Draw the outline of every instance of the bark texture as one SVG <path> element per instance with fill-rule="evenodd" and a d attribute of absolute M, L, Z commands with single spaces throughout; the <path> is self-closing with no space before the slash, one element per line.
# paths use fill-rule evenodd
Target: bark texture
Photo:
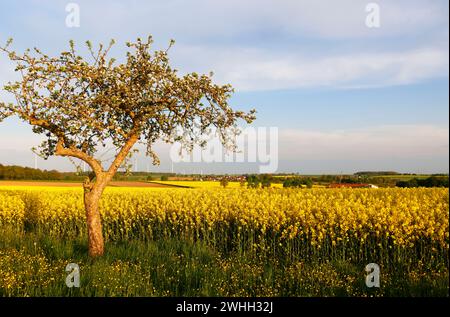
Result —
<path fill-rule="evenodd" d="M 99 209 L 99 205 L 104 186 L 103 184 L 96 184 L 91 188 L 85 184 L 84 191 L 84 203 L 86 215 L 87 223 L 88 235 L 89 255 L 92 257 L 98 257 L 104 255 L 104 241 L 102 229 L 102 222 L 100 213 Z"/>
<path fill-rule="evenodd" d="M 104 190 L 109 182 L 113 177 L 129 152 L 138 139 L 137 135 L 133 134 L 126 142 L 107 171 L 103 171 L 100 164 L 96 165 L 97 161 L 93 159 L 90 164 L 94 172 L 92 177 L 96 179 L 88 178 L 83 185 L 84 189 L 84 203 L 86 215 L 88 233 L 89 255 L 92 257 L 98 257 L 104 255 L 104 241 L 102 227 L 102 221 L 99 209 L 100 200 Z"/>

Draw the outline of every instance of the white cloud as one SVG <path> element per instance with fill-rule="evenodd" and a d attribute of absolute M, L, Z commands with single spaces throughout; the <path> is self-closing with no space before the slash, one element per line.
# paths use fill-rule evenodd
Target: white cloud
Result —
<path fill-rule="evenodd" d="M 134 1 L 125 2 L 113 1 L 80 1 L 81 15 L 81 28 L 75 30 L 66 28 L 64 24 L 65 13 L 63 4 L 55 5 L 54 1 L 35 1 L 35 10 L 24 11 L 17 14 L 18 25 L 29 31 L 18 40 L 20 46 L 28 46 L 43 42 L 50 46 L 46 50 L 62 46 L 66 48 L 68 38 L 75 36 L 75 40 L 81 44 L 86 39 L 105 40 L 115 36 L 120 42 L 151 34 L 155 35 L 157 47 L 165 47 L 170 37 L 179 41 L 172 51 L 172 60 L 182 70 L 207 72 L 213 69 L 219 81 L 231 83 L 240 90 L 292 89 L 306 87 L 374 87 L 414 83 L 437 77 L 448 76 L 448 5 L 446 1 L 402 0 L 393 1 L 377 0 L 381 10 L 381 29 L 370 29 L 365 26 L 365 5 L 371 1 L 351 0 L 308 0 L 248 0 L 244 1 L 170 0 L 162 2 Z M 0 53 L 0 82 L 13 77 L 11 67 L 7 69 Z M 123 57 L 123 52 L 112 51 L 119 59 Z M 53 36 L 51 41 L 47 40 L 50 31 Z"/>
<path fill-rule="evenodd" d="M 448 77 L 448 50 L 435 47 L 396 52 L 360 53 L 350 53 L 331 56 L 309 56 L 303 55 L 299 52 L 270 52 L 259 49 L 232 47 L 215 48 L 194 46 L 180 46 L 175 49 L 175 59 L 183 70 L 189 71 L 200 70 L 204 72 L 214 70 L 219 81 L 232 83 L 238 90 L 269 90 L 311 87 L 373 87 L 409 84 L 437 77 Z"/>
<path fill-rule="evenodd" d="M 286 129 L 279 129 L 279 148 L 280 160 L 362 160 L 395 159 L 413 160 L 424 158 L 448 156 L 449 148 L 449 131 L 448 127 L 429 125 L 387 125 L 370 127 L 363 129 L 351 129 L 330 131 L 316 130 Z M 30 153 L 31 147 L 39 145 L 43 138 L 30 132 L 0 138 L 0 151 L 5 156 L 10 151 L 20 151 Z M 157 142 L 154 149 L 167 164 L 170 145 L 162 142 Z M 145 151 L 143 147 L 139 145 L 141 158 Z M 0 129 L 1 136 L 7 127 Z M 101 158 L 110 157 L 113 152 Z"/>
<path fill-rule="evenodd" d="M 219 1 L 199 0 L 186 1 L 182 0 L 169 0 L 164 2 L 132 1 L 123 2 L 111 1 L 105 2 L 79 1 L 86 24 L 95 25 L 102 31 L 135 30 L 145 26 L 153 33 L 168 35 L 203 37 L 220 36 L 229 37 L 267 30 L 274 30 L 285 34 L 329 38 L 349 38 L 409 35 L 413 35 L 419 30 L 426 30 L 448 21 L 445 1 L 403 0 L 390 1 L 386 0 L 369 1 L 353 0 L 248 0 L 244 1 L 238 0 Z M 366 11 L 365 6 L 370 2 L 379 3 L 381 10 L 381 28 L 376 31 L 365 26 Z M 48 5 L 54 5 L 51 1 Z"/>
<path fill-rule="evenodd" d="M 402 35 L 413 35 L 418 32 L 431 28 L 437 24 L 448 22 L 448 17 L 442 12 L 445 8 L 445 1 L 399 0 L 395 1 L 383 0 L 372 1 L 350 0 L 340 0 L 302 1 L 292 0 L 283 2 L 287 5 L 272 6 L 272 16 L 277 17 L 277 21 L 292 33 L 300 32 L 326 38 L 343 38 L 392 37 Z M 365 21 L 367 14 L 365 10 L 366 5 L 371 2 L 377 3 L 380 8 L 381 27 L 377 29 L 366 28 Z"/>
<path fill-rule="evenodd" d="M 337 160 L 373 160 L 398 159 L 415 160 L 424 158 L 448 156 L 449 144 L 448 127 L 441 127 L 429 125 L 386 125 L 388 126 L 369 127 L 365 129 L 333 131 L 329 132 L 293 129 L 289 130 L 280 130 L 280 158 L 284 160 L 322 160 L 326 159 Z"/>

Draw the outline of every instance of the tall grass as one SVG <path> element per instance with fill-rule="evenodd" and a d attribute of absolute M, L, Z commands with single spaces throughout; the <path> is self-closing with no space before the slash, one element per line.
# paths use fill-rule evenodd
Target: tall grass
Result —
<path fill-rule="evenodd" d="M 394 268 L 386 269 L 381 265 L 381 289 L 371 289 L 366 287 L 365 282 L 364 262 L 335 260 L 329 261 L 292 261 L 287 258 L 272 257 L 267 255 L 231 252 L 225 255 L 205 243 L 173 238 L 145 242 L 138 240 L 123 242 L 107 242 L 106 253 L 102 258 L 93 260 L 87 257 L 87 243 L 85 239 L 66 240 L 30 232 L 19 235 L 6 231 L 1 231 L 0 239 L 0 296 L 448 296 L 448 270 L 431 271 L 424 266 L 417 266 L 413 269 Z M 65 283 L 66 275 L 65 268 L 68 263 L 79 263 L 81 282 L 79 288 L 68 288 Z"/>

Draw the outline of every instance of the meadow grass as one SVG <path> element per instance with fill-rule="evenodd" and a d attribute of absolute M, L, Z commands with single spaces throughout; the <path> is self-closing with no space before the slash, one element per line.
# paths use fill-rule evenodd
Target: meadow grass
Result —
<path fill-rule="evenodd" d="M 0 296 L 448 296 L 448 270 L 439 270 L 431 271 L 425 267 L 406 270 L 401 268 L 385 270 L 381 268 L 381 287 L 377 289 L 367 288 L 365 284 L 365 263 L 339 260 L 327 261 L 314 260 L 306 261 L 294 261 L 264 254 L 234 251 L 226 254 L 200 241 L 195 242 L 176 238 L 145 241 L 134 240 L 123 242 L 107 242 L 105 256 L 94 260 L 87 256 L 87 241 L 81 238 L 66 240 L 51 237 L 42 233 L 26 232 L 19 233 L 14 230 L 3 230 L 0 235 Z M 79 288 L 68 288 L 65 283 L 66 275 L 65 268 L 68 263 L 77 263 L 80 267 L 81 284 Z"/>

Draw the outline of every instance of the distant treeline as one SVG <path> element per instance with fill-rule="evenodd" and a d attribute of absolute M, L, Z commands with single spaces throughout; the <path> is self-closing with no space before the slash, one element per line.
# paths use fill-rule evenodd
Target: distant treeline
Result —
<path fill-rule="evenodd" d="M 220 180 L 224 177 L 229 181 L 247 182 L 247 187 L 270 187 L 270 183 L 281 183 L 285 187 L 310 187 L 314 184 L 323 185 L 327 185 L 331 183 L 369 183 L 384 187 L 448 187 L 449 181 L 448 174 L 431 174 L 429 178 L 420 177 L 415 177 L 417 174 L 407 174 L 387 171 L 375 172 L 358 172 L 352 175 L 319 175 L 279 174 L 273 175 L 269 174 L 253 175 L 229 175 L 223 176 L 213 175 L 191 175 L 193 179 L 214 180 Z M 56 181 L 73 181 L 82 182 L 89 172 L 80 173 L 72 172 L 61 172 L 54 170 L 43 170 L 19 166 L 7 166 L 0 164 L 0 180 L 25 180 Z M 132 172 L 127 174 L 123 172 L 118 172 L 112 179 L 118 181 L 139 181 L 166 180 L 177 175 L 174 173 L 160 173 Z M 390 177 L 382 177 L 386 175 Z"/>
<path fill-rule="evenodd" d="M 399 173 L 394 171 L 360 171 L 355 173 L 354 174 L 354 175 L 359 176 L 375 176 L 392 175 L 399 175 Z"/>
<path fill-rule="evenodd" d="M 60 180 L 64 179 L 63 174 L 55 170 L 50 170 L 50 171 L 18 166 L 5 166 L 0 163 L 0 180 Z"/>
<path fill-rule="evenodd" d="M 313 182 L 310 178 L 306 178 L 294 177 L 293 178 L 289 178 L 284 180 L 283 183 L 283 187 L 286 188 L 293 188 L 291 187 L 297 188 L 301 188 L 304 186 L 308 188 L 312 188 L 313 186 Z"/>
<path fill-rule="evenodd" d="M 396 176 L 394 175 L 403 176 L 415 176 L 418 174 L 414 173 L 400 173 L 393 171 L 360 171 L 355 173 L 352 175 L 359 176 L 363 176 L 367 177 L 376 176 Z M 441 173 L 438 173 L 434 174 L 429 175 L 431 176 L 447 176 L 447 174 Z"/>
<path fill-rule="evenodd" d="M 38 180 L 45 181 L 49 180 L 58 181 L 83 181 L 86 176 L 88 176 L 89 172 L 82 173 L 70 172 L 61 172 L 54 170 L 43 170 L 19 166 L 7 166 L 0 164 L 0 180 Z M 167 177 L 175 175 L 171 173 L 157 173 L 135 172 L 128 174 L 119 171 L 112 180 L 143 181 L 159 179 L 162 177 Z"/>
<path fill-rule="evenodd" d="M 397 187 L 409 188 L 420 187 L 449 187 L 449 178 L 447 177 L 437 177 L 433 176 L 424 179 L 414 178 L 407 181 L 398 181 L 396 184 Z"/>
<path fill-rule="evenodd" d="M 372 184 L 381 187 L 391 187 L 400 186 L 405 187 L 407 186 L 414 187 L 416 183 L 420 186 L 427 187 L 443 187 L 448 186 L 448 174 L 436 174 L 428 175 L 425 179 L 423 175 L 411 174 L 391 172 L 360 172 L 350 175 L 326 175 L 304 176 L 277 176 L 273 178 L 272 182 L 285 184 L 285 187 L 298 187 L 301 185 L 308 185 L 309 182 L 320 185 L 327 185 L 334 183 L 354 184 L 359 183 Z"/>

